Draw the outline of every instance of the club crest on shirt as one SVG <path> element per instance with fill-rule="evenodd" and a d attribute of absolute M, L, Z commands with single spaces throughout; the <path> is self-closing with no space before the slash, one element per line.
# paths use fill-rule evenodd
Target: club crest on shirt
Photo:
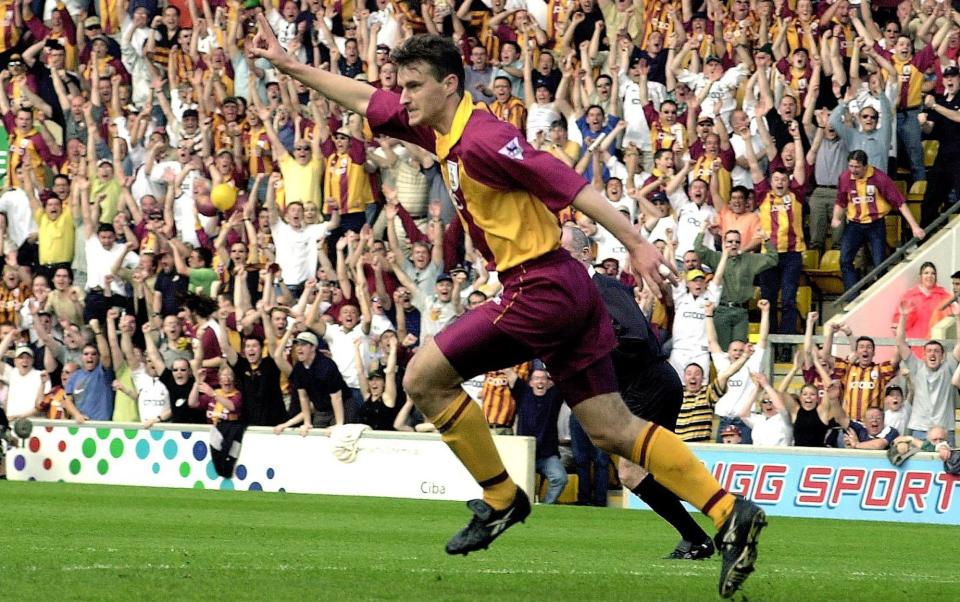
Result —
<path fill-rule="evenodd" d="M 459 189 L 459 170 L 457 161 L 447 160 L 447 168 L 449 179 L 449 186 L 452 192 L 457 192 Z"/>
<path fill-rule="evenodd" d="M 499 154 L 503 155 L 515 160 L 523 160 L 523 150 L 518 137 L 514 137 L 505 145 L 499 150 Z"/>

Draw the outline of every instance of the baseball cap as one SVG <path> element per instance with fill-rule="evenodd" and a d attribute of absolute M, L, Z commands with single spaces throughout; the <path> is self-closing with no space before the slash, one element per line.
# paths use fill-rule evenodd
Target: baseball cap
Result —
<path fill-rule="evenodd" d="M 254 9 L 261 6 L 260 0 L 246 0 L 242 5 L 244 9 Z"/>
<path fill-rule="evenodd" d="M 440 273 L 437 277 L 436 282 L 439 283 L 444 281 L 448 281 L 452 282 L 452 278 L 450 274 L 445 272 L 444 273 Z"/>
<path fill-rule="evenodd" d="M 734 435 L 738 435 L 738 436 L 742 435 L 741 429 L 737 425 L 730 424 L 725 427 L 721 432 L 721 436 Z"/>
<path fill-rule="evenodd" d="M 385 380 L 385 373 L 382 369 L 377 369 L 369 372 L 367 376 L 368 380 L 369 379 L 377 378 Z"/>
<path fill-rule="evenodd" d="M 773 49 L 772 44 L 768 43 L 761 46 L 757 49 L 757 53 L 764 53 L 773 56 Z"/>
<path fill-rule="evenodd" d="M 705 274 L 703 271 L 696 269 L 686 272 L 686 279 L 688 282 L 694 280 L 698 278 L 705 278 Z"/>
<path fill-rule="evenodd" d="M 84 27 L 90 29 L 88 28 L 101 27 L 101 22 L 99 16 L 90 16 L 85 19 L 84 23 Z"/>
<path fill-rule="evenodd" d="M 460 273 L 467 273 L 467 271 L 463 265 L 461 264 L 457 264 L 456 266 L 452 268 L 449 273 L 452 277 L 453 274 Z"/>
<path fill-rule="evenodd" d="M 885 395 L 889 395 L 890 394 L 894 391 L 899 392 L 901 396 L 903 396 L 903 392 L 902 388 L 898 385 L 889 385 L 885 390 Z"/>
<path fill-rule="evenodd" d="M 12 54 L 9 58 L 8 65 L 11 66 L 15 64 L 22 64 L 23 63 L 22 58 L 20 54 Z"/>
<path fill-rule="evenodd" d="M 305 343 L 310 344 L 316 347 L 319 343 L 317 336 L 311 332 L 305 331 L 297 335 L 293 342 L 298 343 Z"/>
<path fill-rule="evenodd" d="M 34 358 L 34 352 L 32 348 L 26 345 L 18 345 L 15 350 L 14 357 L 19 357 L 24 354 L 27 354 Z"/>
<path fill-rule="evenodd" d="M 944 77 L 956 76 L 960 76 L 960 67 L 956 66 L 951 66 L 946 68 L 943 72 Z"/>
<path fill-rule="evenodd" d="M 666 193 L 662 191 L 658 191 L 658 192 L 651 195 L 649 199 L 652 204 L 669 204 L 669 199 Z"/>
<path fill-rule="evenodd" d="M 697 121 L 697 125 L 702 124 L 708 123 L 712 125 L 714 123 L 714 119 L 712 117 L 708 116 L 700 116 Z"/>
<path fill-rule="evenodd" d="M 704 64 L 707 64 L 713 62 L 718 62 L 718 63 L 722 62 L 720 58 L 718 56 L 714 55 L 710 55 L 705 58 Z"/>
<path fill-rule="evenodd" d="M 343 126 L 338 128 L 334 134 L 334 136 L 343 136 L 351 139 L 352 135 L 350 130 L 347 126 Z"/>
<path fill-rule="evenodd" d="M 105 44 L 109 44 L 109 42 L 107 37 L 101 34 L 101 35 L 94 36 L 91 40 L 91 44 L 94 42 L 100 41 L 104 43 Z"/>

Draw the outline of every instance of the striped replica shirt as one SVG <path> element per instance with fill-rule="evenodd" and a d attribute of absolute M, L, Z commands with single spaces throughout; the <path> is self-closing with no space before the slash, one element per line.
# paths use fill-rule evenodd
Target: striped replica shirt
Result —
<path fill-rule="evenodd" d="M 851 420 L 862 421 L 868 408 L 883 408 L 884 391 L 887 385 L 896 375 L 896 368 L 889 360 L 878 364 L 872 363 L 866 367 L 862 367 L 858 364 L 850 364 L 845 360 L 837 359 L 834 374 L 839 374 L 843 387 L 843 396 L 842 401 L 844 410 Z"/>
<path fill-rule="evenodd" d="M 879 43 L 875 43 L 874 48 L 876 52 L 890 61 L 899 75 L 901 83 L 899 99 L 897 105 L 898 110 L 916 109 L 921 107 L 923 93 L 922 86 L 925 80 L 925 72 L 936 63 L 938 59 L 936 51 L 932 44 L 928 44 L 919 52 L 915 54 L 908 60 L 901 60 L 893 53 L 881 47 Z"/>
<path fill-rule="evenodd" d="M 17 45 L 21 36 L 20 28 L 15 24 L 15 14 L 19 9 L 12 0 L 2 0 L 0 3 L 0 52 L 4 52 L 9 51 Z"/>
<path fill-rule="evenodd" d="M 373 201 L 373 194 L 370 182 L 370 176 L 363 170 L 366 159 L 364 142 L 351 136 L 349 148 L 346 153 L 337 153 L 334 142 L 329 138 L 321 144 L 321 150 L 325 157 L 324 192 L 324 213 L 329 213 L 328 199 L 335 199 L 341 215 L 363 212 L 368 204 Z"/>
<path fill-rule="evenodd" d="M 894 208 L 899 209 L 905 200 L 893 181 L 883 172 L 872 166 L 868 166 L 862 179 L 854 179 L 847 169 L 839 177 L 836 204 L 846 210 L 847 221 L 866 224 L 882 219 Z"/>
<path fill-rule="evenodd" d="M 490 104 L 490 112 L 502 121 L 509 123 L 521 131 L 525 131 L 526 127 L 527 111 L 524 103 L 513 95 L 504 102 L 496 101 Z"/>
<path fill-rule="evenodd" d="M 62 157 L 53 154 L 41 135 L 33 128 L 26 132 L 21 132 L 16 126 L 16 119 L 13 112 L 8 111 L 3 116 L 3 123 L 8 133 L 10 153 L 8 157 L 7 185 L 11 187 L 18 187 L 22 184 L 16 176 L 16 171 L 24 160 L 30 161 L 36 174 L 43 174 L 45 164 L 52 170 L 56 170 L 62 162 Z M 16 147 L 21 150 L 15 152 Z"/>
<path fill-rule="evenodd" d="M 498 427 L 509 427 L 513 425 L 516 413 L 516 402 L 512 395 L 507 378 L 503 371 L 493 371 L 487 373 L 480 393 L 481 406 L 488 425 Z M 527 362 L 515 367 L 518 380 L 525 380 L 529 375 L 531 363 Z"/>
<path fill-rule="evenodd" d="M 721 388 L 715 379 L 710 385 L 704 384 L 697 392 L 691 392 L 684 388 L 682 405 L 677 420 L 676 434 L 683 440 L 687 442 L 706 442 L 711 440 L 712 428 L 712 423 L 716 401 L 726 393 L 726 388 Z"/>
<path fill-rule="evenodd" d="M 548 153 L 538 151 L 527 143 L 523 134 L 511 125 L 498 120 L 481 105 L 475 105 L 468 92 L 460 102 L 450 132 L 441 134 L 427 127 L 411 127 L 398 95 L 378 89 L 371 98 L 366 114 L 374 132 L 410 141 L 436 153 L 440 160 L 441 171 L 463 224 L 479 253 L 488 260 L 490 269 L 503 271 L 559 248 L 560 228 L 555 214 L 569 206 L 577 195 L 588 183 L 573 170 Z"/>
<path fill-rule="evenodd" d="M 803 187 L 791 179 L 788 191 L 783 195 L 777 195 L 772 189 L 767 179 L 755 185 L 755 193 L 756 203 L 759 210 L 761 226 L 779 253 L 788 252 L 801 252 L 806 250 L 803 232 L 803 208 L 804 198 Z"/>
<path fill-rule="evenodd" d="M 270 175 L 276 168 L 272 159 L 272 149 L 265 129 L 262 125 L 256 128 L 251 127 L 242 134 L 243 147 L 247 157 L 247 163 L 248 177 L 252 179 L 259 173 Z"/>

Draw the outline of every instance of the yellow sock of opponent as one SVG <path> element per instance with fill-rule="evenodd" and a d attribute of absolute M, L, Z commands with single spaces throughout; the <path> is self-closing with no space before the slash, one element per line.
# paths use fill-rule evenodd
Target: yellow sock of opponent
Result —
<path fill-rule="evenodd" d="M 733 509 L 735 498 L 724 490 L 703 464 L 677 435 L 653 423 L 648 423 L 642 430 L 633 447 L 631 459 L 634 463 L 644 467 L 662 484 L 681 498 L 689 502 L 711 518 L 718 530 Z"/>
<path fill-rule="evenodd" d="M 500 458 L 488 426 L 479 405 L 468 397 L 466 393 L 462 393 L 439 414 L 430 420 L 441 434 L 442 438 L 483 489 L 483 500 L 498 511 L 510 506 L 516 494 L 516 486 L 508 474 Z"/>

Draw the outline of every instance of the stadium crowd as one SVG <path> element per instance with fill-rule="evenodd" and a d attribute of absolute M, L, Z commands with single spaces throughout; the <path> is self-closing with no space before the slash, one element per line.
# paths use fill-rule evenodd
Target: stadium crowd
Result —
<path fill-rule="evenodd" d="M 652 321 L 686 387 L 677 432 L 689 441 L 883 449 L 900 433 L 953 446 L 960 352 L 935 341 L 911 350 L 905 338 L 929 338 L 931 324 L 959 312 L 960 272 L 954 273 L 952 292 L 937 285 L 936 266 L 926 264 L 894 317 L 898 361 L 876 363 L 871 336 L 886 336 L 886 322 L 855 338 L 843 321 L 827 321 L 822 349 L 811 344 L 818 314 L 801 315 L 796 304 L 805 250 L 838 249 L 845 289 L 888 254 L 885 217 L 899 215 L 917 239 L 960 190 L 960 13 L 938 1 L 645 0 L 403 0 L 335 1 L 139 0 L 112 2 L 0 0 L 0 103 L 9 151 L 0 209 L 4 269 L 0 281 L 0 346 L 3 407 L 10 418 L 37 415 L 85 420 L 194 423 L 235 421 L 282 430 L 358 422 L 376 429 L 430 430 L 401 388 L 403 370 L 421 343 L 482 302 L 496 302 L 499 281 L 456 213 L 447 188 L 471 185 L 415 144 L 372 134 L 368 125 L 252 54 L 255 15 L 263 11 L 285 49 L 304 61 L 399 93 L 391 49 L 414 33 L 451 35 L 463 51 L 467 92 L 520 131 L 500 152 L 514 158 L 537 148 L 578 171 L 676 263 L 682 277 L 671 298 L 660 300 L 626 271 L 626 251 L 608 231 L 570 208 L 557 215 L 558 223 L 580 228 L 592 241 L 596 270 L 634 286 L 636 301 Z M 545 366 L 539 363 L 469 378 L 463 387 L 482 407 L 492 430 L 537 436 L 538 469 L 560 490 L 556 423 L 560 405 Z M 769 333 L 804 332 L 809 336 L 786 377 L 775 385 L 761 373 Z M 575 424 L 570 426 L 578 469 L 607 462 Z M 759 286 L 760 341 L 749 344 L 748 325 L 755 284 Z M 927 191 L 917 220 L 902 191 L 920 182 Z M 829 355 L 836 331 L 856 342 L 850 358 Z M 923 143 L 939 140 L 939 152 L 928 170 Z"/>

